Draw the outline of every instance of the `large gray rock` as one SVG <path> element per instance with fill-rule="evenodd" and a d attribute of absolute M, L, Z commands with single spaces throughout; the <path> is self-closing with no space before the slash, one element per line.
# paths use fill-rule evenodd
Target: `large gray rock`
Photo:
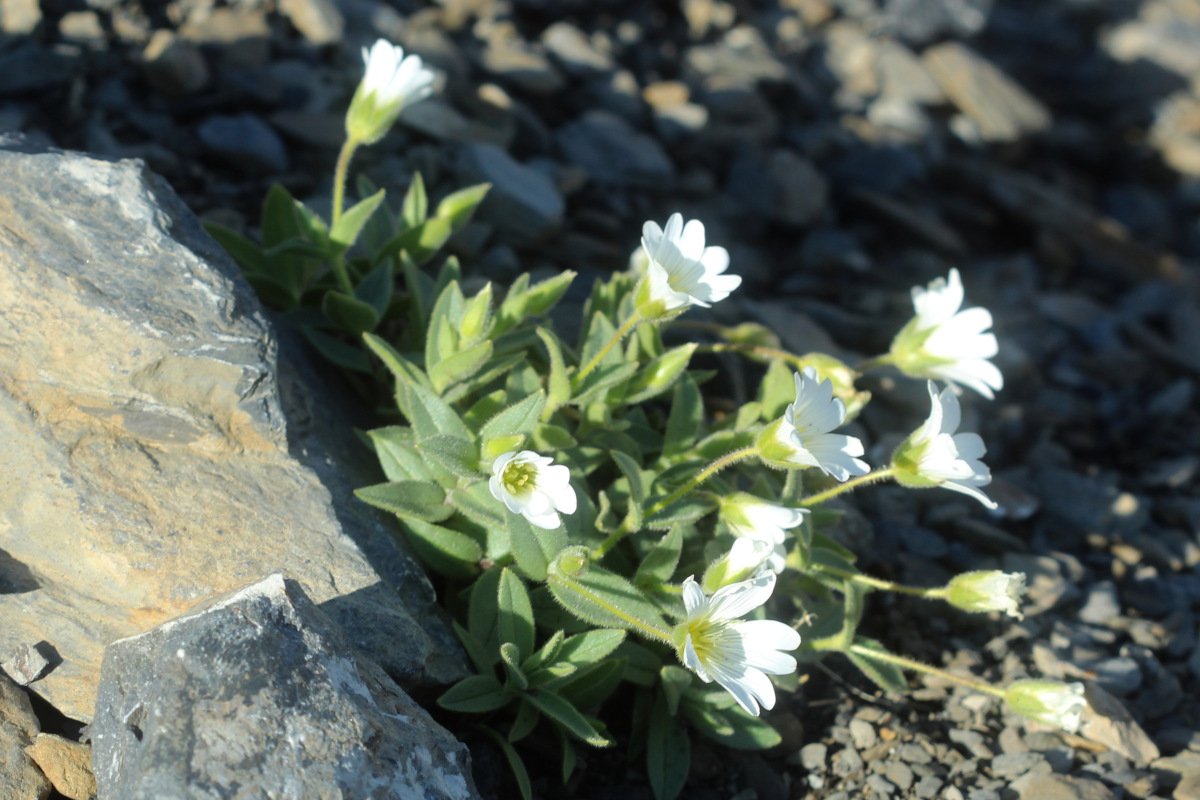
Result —
<path fill-rule="evenodd" d="M 133 161 L 109 162 L 0 139 L 0 475 L 0 645 L 0 662 L 27 645 L 54 656 L 32 688 L 73 719 L 90 720 L 103 650 L 110 641 L 143 632 L 203 601 L 276 571 L 286 571 L 337 620 L 357 646 L 405 684 L 452 681 L 465 673 L 465 663 L 446 625 L 437 614 L 431 589 L 421 570 L 398 545 L 389 523 L 352 498 L 352 489 L 379 479 L 361 473 L 373 459 L 353 438 L 335 384 L 316 394 L 300 376 L 302 361 L 277 371 L 278 339 L 234 266 L 165 183 Z"/>
<path fill-rule="evenodd" d="M 96 780 L 101 800 L 215 799 L 232 797 L 311 798 L 402 798 L 443 800 L 475 798 L 466 748 L 436 723 L 372 662 L 357 657 L 336 626 L 309 601 L 297 584 L 276 574 L 206 607 L 138 636 L 115 642 L 106 650 L 92 736 Z"/>
<path fill-rule="evenodd" d="M 468 144 L 459 153 L 459 171 L 467 180 L 492 183 L 492 187 L 480 208 L 480 217 L 496 225 L 499 229 L 521 242 L 538 241 L 561 227 L 565 206 L 564 199 L 552 180 L 534 167 L 521 164 L 500 147 L 492 144 Z"/>

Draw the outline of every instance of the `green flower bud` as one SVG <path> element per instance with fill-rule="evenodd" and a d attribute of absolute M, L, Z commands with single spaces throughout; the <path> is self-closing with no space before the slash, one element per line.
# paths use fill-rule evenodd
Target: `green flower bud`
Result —
<path fill-rule="evenodd" d="M 1028 679 L 1014 682 L 1006 689 L 1005 702 L 1011 710 L 1024 716 L 1071 733 L 1078 729 L 1087 703 L 1083 684 L 1076 682 L 1071 684 L 1055 681 Z"/>
<path fill-rule="evenodd" d="M 945 598 L 952 605 L 962 610 L 974 613 L 1000 611 L 1019 619 L 1023 617 L 1018 606 L 1025 591 L 1025 575 L 1021 573 L 1009 573 L 993 570 L 964 572 L 953 578 L 945 588 Z"/>

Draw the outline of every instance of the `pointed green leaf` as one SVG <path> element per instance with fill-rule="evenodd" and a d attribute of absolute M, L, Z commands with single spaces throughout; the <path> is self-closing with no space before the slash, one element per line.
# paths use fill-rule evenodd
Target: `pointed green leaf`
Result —
<path fill-rule="evenodd" d="M 394 290 L 395 274 L 393 263 L 389 260 L 379 264 L 367 274 L 355 289 L 355 295 L 357 299 L 370 305 L 381 319 L 384 316 L 391 302 Z"/>
<path fill-rule="evenodd" d="M 342 330 L 355 334 L 359 334 L 373 330 L 380 320 L 379 315 L 371 305 L 337 291 L 329 290 L 324 295 L 322 301 L 322 311 L 329 320 Z"/>
<path fill-rule="evenodd" d="M 631 630 L 643 636 L 660 641 L 670 641 L 669 629 L 653 603 L 627 579 L 594 565 L 587 566 L 580 575 L 562 568 L 563 555 L 551 565 L 546 584 L 557 601 L 573 615 L 596 626 Z"/>
<path fill-rule="evenodd" d="M 473 478 L 478 476 L 479 466 L 477 449 L 471 441 L 455 436 L 440 434 L 415 440 L 417 450 L 439 466 L 460 477 Z"/>
<path fill-rule="evenodd" d="M 641 587 L 670 582 L 679 561 L 683 540 L 682 527 L 676 526 L 671 528 L 644 558 L 634 577 L 634 584 Z"/>
<path fill-rule="evenodd" d="M 681 706 L 688 720 L 700 733 L 727 747 L 742 750 L 764 750 L 779 745 L 781 738 L 776 730 L 761 719 L 750 715 L 732 702 L 732 698 L 727 695 L 731 704 L 723 708 L 718 704 L 725 699 L 711 693 L 702 696 L 703 700 L 694 700 L 690 693 Z"/>
<path fill-rule="evenodd" d="M 566 291 L 577 274 L 572 271 L 565 271 L 530 287 L 528 274 L 521 275 L 514 282 L 497 312 L 496 334 L 512 329 L 529 317 L 535 317 L 547 313 L 558 301 Z"/>
<path fill-rule="evenodd" d="M 207 232 L 243 269 L 266 274 L 270 272 L 266 258 L 259 246 L 249 239 L 233 230 L 217 223 L 209 222 L 204 222 L 203 226 Z"/>
<path fill-rule="evenodd" d="M 416 383 L 407 383 L 400 385 L 398 381 L 399 388 L 410 395 L 409 403 L 412 412 L 410 420 L 419 441 L 428 441 L 441 434 L 447 435 L 469 441 L 475 440 L 473 434 L 468 430 L 455 410 L 432 390 Z"/>
<path fill-rule="evenodd" d="M 479 729 L 490 738 L 502 752 L 511 770 L 522 800 L 533 800 L 533 796 L 530 782 L 527 771 L 520 756 L 510 743 L 500 735 L 487 728 Z"/>
<path fill-rule="evenodd" d="M 539 418 L 546 402 L 546 394 L 539 390 L 491 417 L 482 427 L 479 432 L 480 438 L 485 441 L 492 438 L 522 434 L 528 435 L 532 434 L 538 423 Z"/>
<path fill-rule="evenodd" d="M 540 327 L 535 330 L 546 348 L 549 361 L 549 372 L 547 380 L 548 395 L 546 404 L 541 415 L 541 420 L 548 420 L 557 409 L 570 401 L 571 393 L 571 387 L 560 345 L 556 336 L 552 332 Z"/>
<path fill-rule="evenodd" d="M 424 223 L 428 215 L 428 204 L 427 195 L 423 179 L 419 172 L 414 172 L 412 179 L 402 203 L 401 216 L 401 222 L 404 229 L 413 228 Z"/>
<path fill-rule="evenodd" d="M 302 237 L 304 233 L 295 209 L 295 201 L 283 186 L 274 183 L 268 191 L 263 204 L 260 227 L 264 246 L 269 248 L 289 239 Z"/>
<path fill-rule="evenodd" d="M 506 675 L 505 687 L 515 692 L 525 692 L 529 687 L 529 682 L 520 666 L 520 648 L 512 642 L 505 642 L 500 645 L 499 651 L 501 663 Z"/>
<path fill-rule="evenodd" d="M 548 565 L 567 544 L 566 534 L 562 527 L 549 530 L 533 527 L 523 515 L 509 513 L 507 517 L 507 524 L 510 536 L 512 551 L 517 566 L 525 576 L 534 581 L 541 581 L 546 579 Z"/>
<path fill-rule="evenodd" d="M 481 642 L 465 628 L 455 620 L 451 620 L 452 627 L 477 672 L 481 674 L 490 673 L 496 659 L 487 655 Z"/>
<path fill-rule="evenodd" d="M 512 698 L 511 694 L 507 693 L 495 677 L 488 675 L 472 675 L 458 682 L 439 697 L 437 701 L 438 705 L 448 710 L 463 713 L 485 713 L 499 709 L 508 704 Z"/>
<path fill-rule="evenodd" d="M 497 590 L 497 625 L 499 638 L 502 644 L 507 642 L 516 645 L 520 654 L 529 654 L 533 652 L 534 635 L 534 621 L 528 593 L 521 579 L 511 570 L 504 568 L 501 572 Z"/>
<path fill-rule="evenodd" d="M 853 651 L 845 650 L 844 654 L 859 670 L 884 691 L 895 694 L 903 694 L 909 692 L 909 685 L 902 670 L 894 664 L 872 658 Z M 879 641 L 858 635 L 854 640 L 854 644 L 862 648 L 881 653 L 884 657 L 891 654 Z"/>
<path fill-rule="evenodd" d="M 381 189 L 373 195 L 362 200 L 346 211 L 332 228 L 330 232 L 330 240 L 347 249 L 355 243 L 363 227 L 385 198 L 385 190 Z"/>
<path fill-rule="evenodd" d="M 446 519 L 453 513 L 453 509 L 445 503 L 445 491 L 435 483 L 427 481 L 403 480 L 363 487 L 355 490 L 355 495 L 369 505 L 407 517 L 413 517 L 430 522 L 438 522 Z"/>
<path fill-rule="evenodd" d="M 523 739 L 532 732 L 540 718 L 540 713 L 529 702 L 521 701 L 511 727 L 507 736 L 508 742 L 515 743 Z"/>
<path fill-rule="evenodd" d="M 463 188 L 454 192 L 442 199 L 437 208 L 435 216 L 448 222 L 452 231 L 457 231 L 469 222 L 479 204 L 482 202 L 491 187 L 491 183 L 484 183 Z"/>
<path fill-rule="evenodd" d="M 610 455 L 628 482 L 630 495 L 628 508 L 624 524 L 627 530 L 634 531 L 640 530 L 642 526 L 644 504 L 646 497 L 646 489 L 641 468 L 631 457 L 622 452 L 615 450 Z"/>
<path fill-rule="evenodd" d="M 471 588 L 468 604 L 468 630 L 475 639 L 480 642 L 482 648 L 489 656 L 489 665 L 494 665 L 499 658 L 498 651 L 500 643 L 497 625 L 497 601 L 502 568 L 493 567 L 482 574 Z"/>
<path fill-rule="evenodd" d="M 487 480 L 482 480 L 463 487 L 454 488 L 447 494 L 448 502 L 464 515 L 476 523 L 487 528 L 505 528 L 508 517 L 513 516 L 491 493 Z"/>
<path fill-rule="evenodd" d="M 692 673 L 688 670 L 676 665 L 664 665 L 660 671 L 660 681 L 662 689 L 662 695 L 666 701 L 667 709 L 671 716 L 675 716 L 678 710 L 679 703 L 693 684 Z"/>
<path fill-rule="evenodd" d="M 323 357 L 342 368 L 371 375 L 373 371 L 369 357 L 359 348 L 350 345 L 340 339 L 313 328 L 301 327 L 301 333 L 314 349 Z"/>
<path fill-rule="evenodd" d="M 683 789 L 690 766 L 690 741 L 685 728 L 668 713 L 667 703 L 660 694 L 656 699 L 650 716 L 646 744 L 646 758 L 647 774 L 655 800 L 675 800 Z"/>
<path fill-rule="evenodd" d="M 796 400 L 793 369 L 781 360 L 773 360 L 768 367 L 760 386 L 759 397 L 762 409 L 762 418 L 766 421 L 772 421 L 782 416 L 787 406 Z"/>
<path fill-rule="evenodd" d="M 698 345 L 693 343 L 671 349 L 642 367 L 626 387 L 625 403 L 631 404 L 639 403 L 670 390 L 686 369 L 691 357 Z"/>
<path fill-rule="evenodd" d="M 674 456 L 688 451 L 698 435 L 703 415 L 703 405 L 699 390 L 695 382 L 690 376 L 685 375 L 675 387 L 670 413 L 668 418 L 662 452 L 664 456 Z"/>
<path fill-rule="evenodd" d="M 578 709 L 591 709 L 597 707 L 613 693 L 624 679 L 626 662 L 619 658 L 611 658 L 602 662 L 579 668 L 574 674 L 553 683 L 548 686 Z M 574 666 L 561 663 L 557 666 Z"/>
<path fill-rule="evenodd" d="M 456 530 L 412 518 L 405 518 L 403 527 L 406 533 L 406 540 L 422 561 L 436 572 L 454 579 L 470 579 L 479 573 L 478 564 L 483 554 L 482 548 L 476 540 Z"/>
<path fill-rule="evenodd" d="M 470 379 L 489 361 L 493 353 L 493 342 L 483 341 L 436 362 L 429 370 L 430 379 L 436 391 L 440 393 L 453 384 Z"/>
<path fill-rule="evenodd" d="M 526 700 L 534 705 L 545 715 L 562 725 L 569 733 L 595 747 L 609 747 L 613 742 L 598 731 L 591 722 L 570 703 L 551 692 L 541 689 L 535 689 L 525 695 Z"/>
<path fill-rule="evenodd" d="M 558 659 L 582 666 L 600 662 L 617 649 L 626 638 L 626 631 L 622 629 L 610 629 L 600 628 L 565 638 L 557 655 Z"/>

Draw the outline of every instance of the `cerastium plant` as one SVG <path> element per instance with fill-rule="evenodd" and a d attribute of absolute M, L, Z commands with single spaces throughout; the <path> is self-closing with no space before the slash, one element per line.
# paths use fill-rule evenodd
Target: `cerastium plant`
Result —
<path fill-rule="evenodd" d="M 947 488 L 995 507 L 981 489 L 991 481 L 979 435 L 960 432 L 959 384 L 988 397 L 1002 386 L 988 311 L 962 308 L 963 288 L 957 271 L 912 293 L 916 314 L 887 352 L 855 369 L 827 355 L 787 353 L 762 326 L 672 326 L 692 306 L 712 306 L 739 288 L 725 248 L 707 244 L 703 224 L 674 213 L 663 226 L 647 221 L 630 270 L 593 286 L 577 341 L 564 341 L 546 318 L 575 276 L 567 271 L 535 284 L 524 274 L 502 293 L 489 284 L 468 296 L 456 261 L 447 258 L 432 277 L 420 269 L 482 198 L 483 186 L 452 194 L 430 217 L 418 178 L 396 216 L 378 190 L 342 213 L 342 189 L 353 150 L 380 139 L 409 101 L 425 94 L 433 82 L 418 60 L 381 41 L 366 54 L 367 70 L 347 114 L 347 142 L 339 159 L 329 226 L 278 188 L 267 197 L 259 244 L 214 228 L 265 297 L 290 310 L 319 350 L 350 369 L 371 372 L 366 350 L 385 368 L 400 423 L 368 432 L 387 481 L 358 490 L 360 499 L 395 515 L 410 546 L 441 579 L 440 594 L 476 672 L 441 695 L 441 707 L 472 716 L 508 758 L 522 796 L 532 793 L 518 746 L 557 739 L 564 782 L 576 768 L 578 743 L 605 748 L 618 740 L 605 720 L 620 720 L 627 752 L 642 757 L 656 798 L 677 797 L 688 774 L 691 735 L 698 734 L 733 748 L 771 748 L 781 737 L 758 715 L 796 682 L 797 662 L 839 653 L 886 691 L 905 692 L 904 670 L 932 673 L 1002 699 L 1015 712 L 1073 731 L 1084 708 L 1081 687 L 1031 679 L 1000 687 L 896 654 L 858 632 L 869 593 L 888 590 L 946 603 L 968 612 L 1019 615 L 1025 577 L 993 571 L 966 572 L 940 587 L 908 587 L 865 574 L 827 531 L 838 515 L 825 504 L 853 489 L 888 480 L 912 489 Z M 882 465 L 869 466 L 861 440 L 839 431 L 870 399 L 854 385 L 862 370 L 886 364 L 929 382 L 930 415 Z M 714 373 L 690 369 L 692 357 L 701 352 L 738 352 L 767 366 L 755 400 L 719 415 L 710 413 L 702 389 Z M 681 336 L 700 327 L 715 334 L 706 344 Z M 365 351 L 343 334 L 360 334 Z"/>

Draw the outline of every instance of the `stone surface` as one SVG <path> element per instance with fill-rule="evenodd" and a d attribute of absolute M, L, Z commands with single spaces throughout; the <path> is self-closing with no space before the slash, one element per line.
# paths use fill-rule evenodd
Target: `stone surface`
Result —
<path fill-rule="evenodd" d="M 96 784 L 91 765 L 91 748 L 84 744 L 51 734 L 41 733 L 26 750 L 27 754 L 49 780 L 55 791 L 71 800 L 90 800 L 96 793 Z"/>
<path fill-rule="evenodd" d="M 956 43 L 947 43 L 927 49 L 923 55 L 925 67 L 955 104 L 976 126 L 979 137 L 985 141 L 1011 141 L 1046 129 L 1051 123 L 1050 113 L 1042 103 L 990 62 L 963 45 Z"/>
<path fill-rule="evenodd" d="M 40 800 L 48 795 L 51 789 L 49 781 L 25 753 L 26 749 L 39 734 L 39 723 L 33 711 L 29 698 L 24 691 L 11 681 L 0 674 L 0 797 L 21 800 L 28 798 Z"/>
<path fill-rule="evenodd" d="M 0 483 L 0 579 L 15 588 L 0 595 L 0 654 L 33 642 L 44 642 L 53 667 L 30 686 L 70 718 L 90 720 L 103 646 L 156 625 L 209 596 L 220 594 L 276 569 L 288 570 L 347 631 L 353 642 L 403 682 L 438 682 L 455 680 L 465 669 L 452 635 L 434 610 L 432 592 L 420 569 L 398 546 L 390 525 L 351 498 L 354 487 L 377 481 L 352 433 L 327 422 L 354 419 L 354 411 L 332 392 L 312 394 L 321 376 L 311 374 L 285 341 L 286 369 L 277 369 L 279 341 L 232 264 L 165 184 L 134 162 L 108 162 L 9 141 L 0 150 L 0 469 L 21 479 Z"/>
<path fill-rule="evenodd" d="M 200 142 L 211 155 L 231 165 L 237 166 L 251 173 L 266 174 L 281 172 L 288 168 L 289 160 L 286 146 L 275 130 L 254 114 L 218 115 L 210 117 L 200 124 L 196 132 Z"/>
<path fill-rule="evenodd" d="M 373 663 L 358 656 L 334 624 L 310 602 L 298 585 L 276 574 L 143 634 L 114 642 L 106 651 L 92 732 L 97 783 L 102 797 L 142 800 L 172 797 L 224 799 L 232 796 L 289 798 L 389 797 L 443 800 L 475 798 L 467 750 L 435 722 Z"/>
<path fill-rule="evenodd" d="M 559 143 L 568 159 L 585 170 L 591 179 L 600 184 L 655 186 L 670 180 L 674 174 L 674 167 L 661 146 L 653 139 L 633 129 L 619 117 L 604 111 L 591 111 L 562 128 L 559 133 Z"/>
<path fill-rule="evenodd" d="M 1095 684 L 1087 684 L 1087 704 L 1080 729 L 1080 735 L 1104 745 L 1138 764 L 1148 764 L 1159 757 L 1159 749 L 1120 701 Z"/>
<path fill-rule="evenodd" d="M 554 231 L 562 222 L 565 205 L 562 195 L 552 181 L 543 173 L 532 167 L 519 163 L 498 146 L 487 144 L 466 145 L 460 152 L 458 168 L 466 181 L 492 183 L 492 189 L 479 210 L 480 216 L 520 241 L 536 241 Z"/>
<path fill-rule="evenodd" d="M 1112 800 L 1116 797 L 1112 791 L 1102 783 L 1096 779 L 1049 774 L 1028 774 L 1012 782 L 1011 788 L 1016 794 L 1018 800 Z"/>

